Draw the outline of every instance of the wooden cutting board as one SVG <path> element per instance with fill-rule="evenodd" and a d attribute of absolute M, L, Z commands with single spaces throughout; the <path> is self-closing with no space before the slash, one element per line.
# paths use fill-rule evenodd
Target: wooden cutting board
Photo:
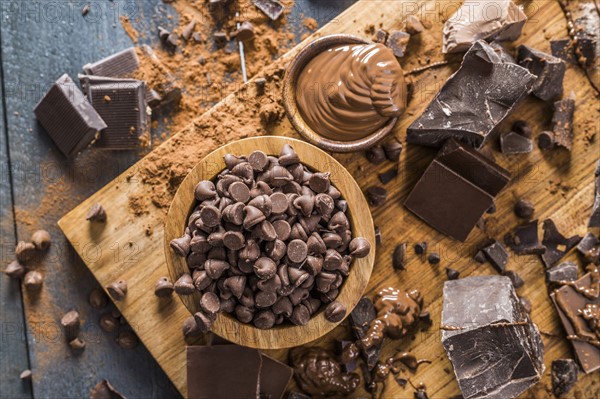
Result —
<path fill-rule="evenodd" d="M 182 394 L 186 396 L 185 342 L 181 333 L 181 322 L 190 314 L 176 295 L 169 301 L 159 301 L 152 293 L 157 278 L 168 274 L 163 249 L 163 220 L 166 209 L 151 206 L 136 216 L 130 203 L 133 195 L 151 198 L 157 194 L 157 187 L 140 178 L 140 171 L 150 167 L 150 161 L 164 160 L 169 153 L 174 160 L 165 164 L 173 170 L 184 165 L 189 169 L 206 154 L 228 141 L 227 135 L 215 135 L 209 128 L 218 120 L 234 129 L 243 129 L 245 110 L 257 106 L 257 100 L 247 97 L 240 102 L 233 93 L 135 165 L 62 218 L 58 225 L 103 287 L 117 279 L 128 280 L 129 290 L 126 299 L 116 304 L 146 346 Z M 434 150 L 406 145 L 400 160 L 398 177 L 386 185 L 389 195 L 386 205 L 371 209 L 375 224 L 381 227 L 383 242 L 377 249 L 375 267 L 366 293 L 371 296 L 383 287 L 418 288 L 424 295 L 426 307 L 431 313 L 434 326 L 402 340 L 387 342 L 382 353 L 389 357 L 399 348 L 413 351 L 417 357 L 429 359 L 433 363 L 422 365 L 415 374 L 406 372 L 411 384 L 425 382 L 430 398 L 448 398 L 460 393 L 440 340 L 440 317 L 445 266 L 460 270 L 461 277 L 496 273 L 489 264 L 480 265 L 471 259 L 477 246 L 485 240 L 485 234 L 475 228 L 466 243 L 459 243 L 436 232 L 400 205 L 435 154 Z M 522 196 L 530 198 L 536 205 L 535 217 L 541 220 L 552 217 L 564 234 L 585 234 L 593 197 L 593 171 L 600 152 L 600 141 L 589 138 L 598 133 L 599 114 L 596 95 L 583 73 L 577 66 L 569 64 L 565 80 L 565 92 L 574 91 L 577 96 L 577 109 L 575 115 L 575 141 L 571 154 L 560 150 L 543 152 L 537 148 L 530 154 L 506 157 L 495 151 L 497 162 L 512 172 L 513 180 L 497 199 L 497 212 L 486 216 L 486 232 L 499 239 L 519 223 L 512 211 L 516 199 Z M 443 23 L 459 3 L 435 1 L 364 1 L 357 3 L 315 34 L 348 33 L 371 37 L 373 30 L 381 26 L 386 29 L 399 28 L 404 17 L 409 14 L 417 14 L 429 28 L 412 40 L 402 64 L 408 70 L 429 60 L 433 62 L 443 59 L 439 51 Z M 545 362 L 547 369 L 542 383 L 531 389 L 525 396 L 545 397 L 550 386 L 549 369 L 553 359 L 573 356 L 548 296 L 542 263 L 534 256 L 517 256 L 512 254 L 507 269 L 517 271 L 527 284 L 517 292 L 533 303 L 532 317 L 542 332 L 546 349 Z M 527 1 L 525 10 L 530 18 L 519 41 L 549 53 L 549 39 L 566 38 L 566 23 L 557 2 L 545 1 Z M 406 127 L 418 116 L 448 77 L 459 65 L 460 59 L 453 58 L 448 66 L 413 75 L 414 93 L 406 114 L 395 127 L 394 134 L 404 142 Z M 377 175 L 393 166 L 390 162 L 377 166 L 370 165 L 362 154 L 334 155 L 353 175 L 362 189 L 379 184 Z M 549 128 L 552 106 L 529 97 L 498 129 L 509 129 L 513 119 L 524 119 L 531 123 L 536 133 Z M 390 260 L 394 247 L 401 242 L 409 242 L 407 271 L 393 271 Z M 90 226 L 85 220 L 86 211 L 95 203 L 100 203 L 107 209 L 108 221 L 104 227 Z M 441 254 L 441 264 L 434 266 L 412 252 L 412 243 L 427 241 L 430 250 Z M 576 391 L 584 397 L 598 397 L 600 386 L 589 377 L 582 377 Z M 348 325 L 342 325 L 315 343 L 333 349 L 336 338 L 349 337 Z M 263 74 L 271 82 L 278 80 L 273 77 L 305 43 L 302 43 L 280 59 Z M 384 397 L 413 398 L 413 388 L 403 389 L 389 378 Z M 299 137 L 284 117 L 268 129 L 270 134 Z M 268 353 L 285 361 L 288 352 L 281 350 Z M 251 81 L 242 90 L 253 94 L 254 86 Z M 185 154 L 197 153 L 197 159 L 188 155 L 172 156 L 183 152 L 186 145 Z M 277 88 L 276 83 L 269 83 L 268 88 Z M 248 132 L 253 136 L 265 132 Z"/>

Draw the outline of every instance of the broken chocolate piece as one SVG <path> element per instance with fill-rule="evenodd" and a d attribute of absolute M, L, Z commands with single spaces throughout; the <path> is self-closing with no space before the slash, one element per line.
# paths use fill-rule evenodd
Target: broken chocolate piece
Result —
<path fill-rule="evenodd" d="M 108 127 L 102 131 L 95 145 L 100 148 L 109 149 L 135 149 L 140 147 L 139 137 L 149 132 L 149 123 L 146 108 L 146 87 L 144 82 L 136 80 L 121 80 L 117 82 L 92 85 L 87 88 L 87 95 L 90 102 L 98 113 L 107 122 Z M 108 95 L 111 101 L 105 101 Z"/>
<path fill-rule="evenodd" d="M 595 181 L 595 197 L 588 225 L 590 227 L 600 227 L 600 160 L 599 160 L 596 167 L 594 175 Z"/>
<path fill-rule="evenodd" d="M 395 248 L 392 257 L 392 264 L 394 269 L 399 270 L 405 270 L 405 260 L 407 243 L 399 243 Z"/>
<path fill-rule="evenodd" d="M 406 52 L 406 48 L 408 44 L 410 38 L 410 34 L 401 31 L 395 30 L 391 30 L 385 44 L 390 48 L 396 57 L 400 58 L 404 56 Z"/>
<path fill-rule="evenodd" d="M 372 301 L 367 297 L 362 297 L 350 315 L 349 318 L 353 333 L 357 340 L 363 339 L 369 328 L 370 323 L 378 316 Z M 361 349 L 361 355 L 369 371 L 374 368 L 379 358 L 381 351 L 381 345 L 371 347 L 367 350 Z"/>
<path fill-rule="evenodd" d="M 573 283 L 568 284 L 554 291 L 551 296 L 571 344 L 572 344 L 579 363 L 585 373 L 592 373 L 600 368 L 600 314 L 598 310 L 600 306 L 600 297 L 598 293 L 600 282 L 599 270 L 593 266 L 588 273 Z"/>
<path fill-rule="evenodd" d="M 521 305 L 510 280 L 503 276 L 478 276 L 445 282 L 442 318 L 442 343 L 453 366 L 464 399 L 479 398 L 514 398 L 539 381 L 544 371 L 543 352 L 543 344 L 537 327 L 531 320 Z"/>
<path fill-rule="evenodd" d="M 459 70 L 448 79 L 442 88 L 420 116 L 407 129 L 407 141 L 411 143 L 430 146 L 440 146 L 449 138 L 453 137 L 476 148 L 480 148 L 496 125 L 504 119 L 518 102 L 528 94 L 536 78 L 527 69 L 512 63 L 505 63 L 495 52 L 493 48 L 483 41 L 477 41 L 465 55 Z"/>
<path fill-rule="evenodd" d="M 378 43 L 385 44 L 386 41 L 388 36 L 388 32 L 382 29 L 378 29 L 372 39 L 375 43 Z"/>
<path fill-rule="evenodd" d="M 253 4 L 273 21 L 277 20 L 280 17 L 284 10 L 284 6 L 280 2 L 276 0 L 252 0 Z"/>
<path fill-rule="evenodd" d="M 556 398 L 558 398 L 568 393 L 577 381 L 579 369 L 574 359 L 557 359 L 552 361 L 551 371 L 552 391 Z"/>
<path fill-rule="evenodd" d="M 212 346 L 187 346 L 187 376 L 188 398 L 193 399 L 209 398 L 221 399 L 257 397 L 259 390 L 259 374 L 262 361 L 260 353 L 255 349 L 234 345 L 216 345 Z"/>
<path fill-rule="evenodd" d="M 108 127 L 105 122 L 68 75 L 64 74 L 56 81 L 35 107 L 34 112 L 38 120 L 63 154 L 68 157 L 72 157 L 92 143 L 97 133 Z"/>
<path fill-rule="evenodd" d="M 507 154 L 515 154 L 530 153 L 533 149 L 533 144 L 532 140 L 517 133 L 510 131 L 502 134 L 500 138 L 501 149 L 502 153 Z"/>
<path fill-rule="evenodd" d="M 483 214 L 493 205 L 495 196 L 509 183 L 510 173 L 494 163 L 477 151 L 471 148 L 460 144 L 454 140 L 448 140 L 424 173 L 410 193 L 404 203 L 406 207 L 437 230 L 458 240 L 464 241 Z"/>
<path fill-rule="evenodd" d="M 586 263 L 593 263 L 597 265 L 600 264 L 600 240 L 593 235 L 592 233 L 588 232 L 581 240 L 577 246 L 577 250 L 583 258 Z"/>
<path fill-rule="evenodd" d="M 573 138 L 573 118 L 575 107 L 575 102 L 574 98 L 569 98 L 554 102 L 554 112 L 552 120 L 552 130 L 554 137 L 554 144 L 565 148 L 570 151 L 572 146 Z"/>
<path fill-rule="evenodd" d="M 570 39 L 560 39 L 558 40 L 550 40 L 551 55 L 555 57 L 571 63 L 575 62 L 574 58 L 574 54 Z"/>
<path fill-rule="evenodd" d="M 413 35 L 421 32 L 425 29 L 418 17 L 414 15 L 408 15 L 405 20 L 405 29 L 409 34 Z"/>
<path fill-rule="evenodd" d="M 489 43 L 489 44 L 500 58 L 502 62 L 507 63 L 516 63 L 516 61 L 512 54 L 501 44 L 499 42 L 493 41 Z"/>
<path fill-rule="evenodd" d="M 514 41 L 519 37 L 527 18 L 523 11 L 510 0 L 484 0 L 480 1 L 467 1 L 444 23 L 442 53 L 449 53 L 465 51 L 474 43 L 482 39 L 504 41 Z M 495 10 L 490 13 L 490 9 Z"/>
<path fill-rule="evenodd" d="M 543 254 L 546 250 L 545 246 L 540 244 L 538 236 L 538 220 L 536 219 L 517 227 L 513 233 L 507 233 L 504 237 L 504 243 L 508 246 L 517 254 L 522 255 L 538 254 L 539 255 Z"/>
<path fill-rule="evenodd" d="M 91 392 L 90 397 L 92 399 L 126 399 L 125 396 L 118 391 L 106 380 L 102 380 L 101 382 L 97 383 Z"/>
<path fill-rule="evenodd" d="M 554 100 L 561 97 L 563 92 L 563 80 L 566 68 L 566 63 L 562 60 L 525 45 L 519 45 L 517 59 L 518 64 L 528 69 L 530 72 L 538 77 L 534 83 L 532 89 L 532 94 L 544 101 Z"/>
<path fill-rule="evenodd" d="M 558 284 L 565 281 L 573 281 L 577 280 L 578 276 L 578 267 L 574 262 L 568 261 L 559 264 L 546 270 L 546 278 L 549 283 L 553 283 Z"/>
<path fill-rule="evenodd" d="M 492 243 L 481 249 L 487 259 L 498 272 L 502 274 L 505 270 L 506 265 L 508 262 L 508 253 L 505 247 L 497 240 Z"/>
<path fill-rule="evenodd" d="M 260 370 L 259 389 L 260 387 L 260 397 L 270 399 L 281 399 L 293 374 L 293 369 L 285 364 L 278 361 L 260 352 L 262 362 Z"/>
<path fill-rule="evenodd" d="M 509 277 L 509 278 L 515 289 L 521 288 L 524 284 L 524 283 L 523 279 L 514 271 L 511 270 L 504 272 L 504 276 Z"/>
<path fill-rule="evenodd" d="M 547 269 L 553 266 L 581 240 L 581 238 L 578 234 L 568 238 L 564 236 L 558 231 L 554 222 L 550 219 L 546 219 L 543 223 L 543 229 L 544 233 L 542 243 L 546 247 L 546 251 L 542 255 L 542 260 Z"/>
<path fill-rule="evenodd" d="M 399 167 L 395 166 L 382 173 L 378 175 L 380 180 L 382 184 L 386 184 L 395 179 L 398 174 L 398 168 Z"/>
<path fill-rule="evenodd" d="M 84 72 L 89 75 L 95 75 L 107 77 L 123 77 L 128 76 L 139 68 L 139 60 L 134 47 L 130 47 L 93 63 L 89 63 L 83 66 Z"/>

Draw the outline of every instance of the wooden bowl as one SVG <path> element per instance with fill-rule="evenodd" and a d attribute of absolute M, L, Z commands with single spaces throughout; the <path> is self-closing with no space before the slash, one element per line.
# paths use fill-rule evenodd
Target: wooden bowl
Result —
<path fill-rule="evenodd" d="M 311 128 L 302 117 L 297 106 L 296 97 L 296 85 L 301 72 L 313 57 L 330 48 L 340 45 L 351 44 L 369 44 L 373 42 L 357 36 L 346 34 L 333 34 L 317 39 L 306 46 L 297 54 L 288 67 L 285 74 L 282 97 L 287 116 L 296 130 L 309 142 L 327 151 L 344 153 L 349 152 L 364 151 L 386 137 L 392 130 L 399 117 L 392 118 L 383 126 L 369 135 L 357 140 L 349 141 L 339 141 L 326 138 Z"/>
<path fill-rule="evenodd" d="M 350 272 L 340 289 L 337 300 L 346 306 L 348 316 L 361 298 L 369 280 L 373 267 L 375 255 L 375 241 L 374 226 L 367 202 L 355 180 L 343 166 L 328 154 L 305 142 L 291 138 L 270 136 L 251 138 L 236 141 L 223 146 L 208 155 L 194 167 L 182 182 L 175 195 L 165 220 L 164 249 L 170 277 L 174 281 L 189 270 L 185 259 L 175 255 L 169 246 L 171 240 L 182 235 L 188 218 L 196 204 L 194 196 L 194 187 L 200 180 L 211 180 L 226 167 L 222 156 L 228 153 L 236 155 L 247 155 L 256 150 L 260 150 L 270 155 L 278 155 L 284 144 L 291 144 L 304 164 L 312 170 L 331 172 L 331 181 L 348 202 L 348 215 L 354 237 L 363 236 L 373 245 L 368 257 L 353 260 Z M 330 322 L 325 319 L 322 305 L 321 310 L 312 316 L 307 325 L 297 326 L 287 323 L 265 330 L 259 329 L 250 324 L 241 323 L 227 313 L 220 313 L 212 328 L 213 332 L 229 341 L 242 345 L 262 349 L 277 349 L 298 346 L 314 340 L 327 333 L 339 324 Z M 179 296 L 192 315 L 199 310 L 200 293 L 196 291 L 192 296 Z"/>

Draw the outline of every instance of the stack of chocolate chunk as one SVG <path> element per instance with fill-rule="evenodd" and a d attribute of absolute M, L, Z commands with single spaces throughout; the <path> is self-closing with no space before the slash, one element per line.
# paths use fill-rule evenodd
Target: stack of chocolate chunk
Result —
<path fill-rule="evenodd" d="M 34 111 L 37 118 L 64 155 L 71 158 L 94 141 L 98 148 L 121 150 L 136 149 L 142 144 L 149 145 L 149 122 L 150 108 L 169 103 L 177 103 L 181 97 L 181 91 L 170 74 L 165 70 L 149 47 L 145 46 L 140 50 L 130 48 L 83 67 L 86 75 L 78 75 L 83 93 L 68 75 L 61 76 L 36 106 Z M 140 69 L 140 57 L 144 57 L 146 63 L 163 76 L 162 83 L 151 88 L 147 87 L 145 80 L 152 78 Z M 140 76 L 144 79 L 133 78 Z"/>

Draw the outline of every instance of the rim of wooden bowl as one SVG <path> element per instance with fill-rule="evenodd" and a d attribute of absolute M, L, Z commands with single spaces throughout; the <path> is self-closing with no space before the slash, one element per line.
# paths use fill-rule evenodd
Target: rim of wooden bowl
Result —
<path fill-rule="evenodd" d="M 302 49 L 293 59 L 287 69 L 284 77 L 282 99 L 286 114 L 294 127 L 306 140 L 324 150 L 340 153 L 362 151 L 367 149 L 383 139 L 391 132 L 399 117 L 393 118 L 376 131 L 361 139 L 350 141 L 341 141 L 328 139 L 315 131 L 305 122 L 298 109 L 296 101 L 296 83 L 301 72 L 311 59 L 318 54 L 336 45 L 351 44 L 372 44 L 372 41 L 351 34 L 332 34 L 315 40 Z"/>
<path fill-rule="evenodd" d="M 264 136 L 244 139 L 227 144 L 210 153 L 195 166 L 183 180 L 176 193 L 166 216 L 164 234 L 164 248 L 167 266 L 170 276 L 174 281 L 189 270 L 185 259 L 175 255 L 168 245 L 171 240 L 182 235 L 189 215 L 196 202 L 194 195 L 194 187 L 201 180 L 212 179 L 226 167 L 222 155 L 229 153 L 237 155 L 248 154 L 255 150 L 260 150 L 270 155 L 279 155 L 281 149 L 284 144 L 290 144 L 298 154 L 303 163 L 314 170 L 330 172 L 332 182 L 348 203 L 348 215 L 354 237 L 361 236 L 367 238 L 372 245 L 370 253 L 367 257 L 353 260 L 349 274 L 339 292 L 338 300 L 347 307 L 347 317 L 363 295 L 371 275 L 375 257 L 375 237 L 373 221 L 367 202 L 359 186 L 350 174 L 341 164 L 328 154 L 312 145 L 302 141 L 285 137 Z M 212 332 L 236 344 L 261 349 L 280 349 L 301 345 L 319 338 L 333 329 L 341 322 L 333 323 L 324 319 L 323 305 L 321 310 L 312 317 L 306 326 L 297 326 L 289 324 L 281 325 L 265 330 L 259 329 L 250 324 L 241 323 L 228 314 L 220 313 L 212 328 Z M 200 293 L 196 291 L 193 295 L 179 297 L 190 312 L 195 313 L 199 308 Z"/>

